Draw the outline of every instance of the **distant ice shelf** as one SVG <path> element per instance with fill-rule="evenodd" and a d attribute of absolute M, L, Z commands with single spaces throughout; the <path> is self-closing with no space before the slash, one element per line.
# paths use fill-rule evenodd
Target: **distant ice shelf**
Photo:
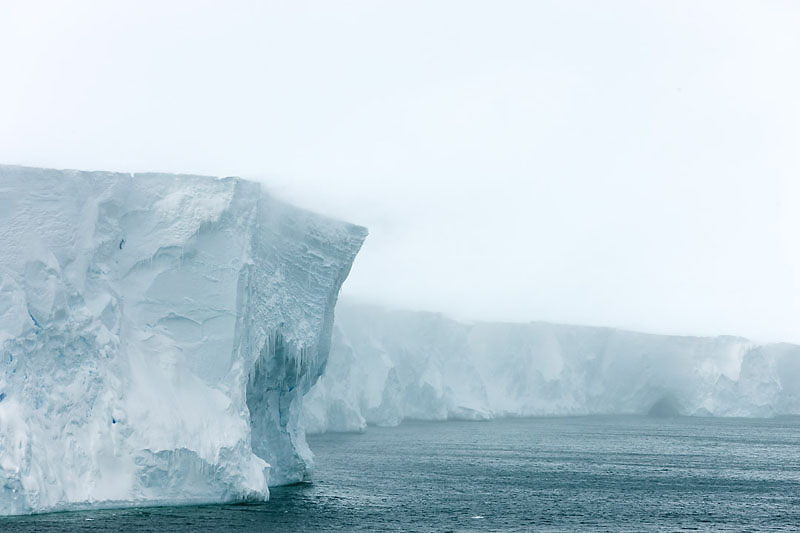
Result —
<path fill-rule="evenodd" d="M 342 302 L 337 307 L 333 349 L 324 375 L 305 397 L 303 419 L 308 432 L 361 431 L 368 424 L 395 426 L 403 420 L 487 419 L 500 416 L 626 414 L 764 417 L 800 414 L 800 346 L 788 344 L 758 345 L 742 338 L 724 336 L 712 338 L 654 335 L 613 329 L 537 323 L 466 323 L 449 319 L 439 314 L 402 311 Z"/>
<path fill-rule="evenodd" d="M 255 183 L 236 178 L 215 179 L 201 176 L 64 171 L 0 165 L 0 515 L 106 506 L 204 503 L 267 499 L 269 485 L 303 480 L 311 467 L 311 456 L 299 418 L 303 396 L 323 371 L 328 356 L 334 310 L 339 290 L 366 235 L 366 229 L 318 216 L 276 200 Z"/>

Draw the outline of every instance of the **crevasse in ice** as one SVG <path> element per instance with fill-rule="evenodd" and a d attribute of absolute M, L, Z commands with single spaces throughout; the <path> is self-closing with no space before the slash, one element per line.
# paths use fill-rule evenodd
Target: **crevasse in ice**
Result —
<path fill-rule="evenodd" d="M 366 424 L 395 425 L 406 419 L 440 420 L 449 419 L 484 419 L 500 416 L 609 414 L 700 415 L 761 417 L 800 414 L 800 346 L 788 344 L 759 345 L 739 337 L 699 337 L 654 335 L 614 329 L 539 323 L 468 323 L 451 320 L 439 314 L 393 310 L 345 302 L 338 303 L 333 347 L 324 375 L 305 397 L 303 418 L 306 428 L 313 432 L 362 430 Z"/>
<path fill-rule="evenodd" d="M 269 485 L 303 480 L 312 464 L 299 416 L 302 398 L 321 373 L 328 355 L 334 308 L 340 287 L 367 232 L 362 228 L 324 218 L 275 200 L 256 183 L 236 178 L 215 179 L 199 176 L 62 171 L 0 165 L 0 515 L 89 507 L 140 504 L 174 504 L 267 499 Z"/>

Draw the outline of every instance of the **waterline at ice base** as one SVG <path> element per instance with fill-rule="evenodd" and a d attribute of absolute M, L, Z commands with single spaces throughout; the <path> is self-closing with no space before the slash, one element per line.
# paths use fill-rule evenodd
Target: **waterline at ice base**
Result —
<path fill-rule="evenodd" d="M 64 171 L 0 165 L 0 507 L 0 515 L 100 507 L 267 500 L 269 485 L 305 480 L 311 467 L 311 457 L 299 419 L 302 398 L 321 373 L 328 355 L 334 308 L 340 287 L 367 233 L 364 228 L 324 218 L 277 200 L 255 183 L 235 178 L 217 179 L 197 176 Z"/>

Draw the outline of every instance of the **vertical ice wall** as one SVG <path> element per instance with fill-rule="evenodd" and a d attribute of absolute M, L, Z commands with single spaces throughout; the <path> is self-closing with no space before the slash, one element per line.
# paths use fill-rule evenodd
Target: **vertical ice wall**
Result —
<path fill-rule="evenodd" d="M 234 178 L 62 171 L 0 166 L 0 515 L 101 505 L 212 502 L 267 498 L 267 485 L 302 480 L 310 466 L 310 456 L 298 418 L 302 397 L 321 373 L 328 355 L 334 307 L 339 289 L 367 232 L 362 228 L 323 218 L 275 200 L 257 184 Z"/>
<path fill-rule="evenodd" d="M 739 337 L 687 337 L 646 334 L 612 329 L 537 323 L 463 323 L 438 314 L 384 309 L 344 302 L 337 309 L 335 341 L 325 374 L 306 397 L 303 419 L 310 431 L 359 431 L 367 424 L 394 425 L 405 419 L 479 419 L 497 416 L 610 414 L 617 413 L 667 415 L 769 416 L 800 413 L 800 346 L 787 344 L 758 345 Z"/>

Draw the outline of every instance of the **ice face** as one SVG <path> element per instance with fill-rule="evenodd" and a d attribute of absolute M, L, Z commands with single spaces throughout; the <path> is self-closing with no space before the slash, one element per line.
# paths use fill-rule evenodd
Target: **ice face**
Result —
<path fill-rule="evenodd" d="M 257 184 L 238 179 L 149 174 L 135 175 L 62 171 L 0 166 L 0 515 L 94 506 L 218 502 L 268 498 L 268 485 L 303 480 L 312 462 L 299 417 L 302 398 L 323 370 L 329 351 L 334 307 L 342 283 L 367 232 L 362 228 L 330 220 L 276 201 Z"/>
<path fill-rule="evenodd" d="M 338 305 L 333 349 L 324 375 L 307 395 L 303 415 L 310 431 L 361 431 L 366 424 L 394 425 L 405 419 L 483 419 L 497 416 L 615 414 L 751 416 L 758 417 L 800 413 L 800 346 L 786 344 L 758 345 L 737 337 L 706 338 L 653 335 L 611 329 L 548 324 L 460 323 L 437 314 L 390 310 L 344 302 Z"/>

